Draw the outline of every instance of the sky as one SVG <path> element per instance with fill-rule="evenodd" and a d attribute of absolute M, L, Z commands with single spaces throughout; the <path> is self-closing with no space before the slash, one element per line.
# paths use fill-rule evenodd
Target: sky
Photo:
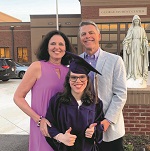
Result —
<path fill-rule="evenodd" d="M 22 22 L 30 22 L 30 15 L 33 15 L 56 14 L 56 0 L 0 0 L 0 12 L 2 12 L 6 14 L 16 18 L 22 20 Z M 80 4 L 79 0 L 57 0 L 58 4 L 58 15 L 61 14 L 79 14 L 81 13 Z"/>

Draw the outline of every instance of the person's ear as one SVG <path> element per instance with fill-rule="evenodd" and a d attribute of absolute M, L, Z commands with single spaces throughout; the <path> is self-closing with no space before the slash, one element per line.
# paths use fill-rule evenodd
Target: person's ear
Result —
<path fill-rule="evenodd" d="M 101 34 L 99 32 L 99 42 L 101 39 Z"/>

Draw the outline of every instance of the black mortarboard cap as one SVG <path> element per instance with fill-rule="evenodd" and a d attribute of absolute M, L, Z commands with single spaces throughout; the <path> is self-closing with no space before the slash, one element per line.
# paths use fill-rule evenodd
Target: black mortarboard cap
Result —
<path fill-rule="evenodd" d="M 89 72 L 92 71 L 101 75 L 96 69 L 89 64 L 89 63 L 79 56 L 69 52 L 66 52 L 66 54 L 68 58 L 70 61 L 70 65 L 69 67 L 71 72 L 79 74 L 84 74 L 88 75 Z"/>

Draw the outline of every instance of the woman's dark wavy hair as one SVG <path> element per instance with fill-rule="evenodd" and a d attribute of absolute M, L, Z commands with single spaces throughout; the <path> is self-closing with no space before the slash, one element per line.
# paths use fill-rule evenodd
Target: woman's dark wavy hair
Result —
<path fill-rule="evenodd" d="M 91 80 L 87 74 L 88 80 L 88 82 L 83 94 L 81 98 L 81 100 L 84 104 L 89 105 L 94 102 L 95 104 L 96 102 L 95 103 L 96 98 L 95 100 L 95 95 L 92 89 L 92 85 Z M 69 103 L 71 101 L 69 97 L 67 96 L 70 96 L 71 92 L 71 88 L 69 82 L 70 74 L 70 70 L 66 76 L 66 78 L 64 84 L 64 90 L 63 92 L 59 94 L 59 103 Z"/>
<path fill-rule="evenodd" d="M 54 31 L 51 31 L 45 35 L 41 43 L 40 44 L 36 53 L 36 56 L 38 60 L 43 60 L 48 61 L 50 56 L 48 52 L 48 44 L 50 39 L 55 35 L 59 35 L 64 39 L 66 48 L 66 51 L 74 53 L 75 51 L 75 50 L 70 42 L 68 38 L 65 34 L 60 31 L 56 30 L 52 30 Z M 68 65 L 68 61 L 65 59 L 65 55 L 64 55 L 61 62 L 63 65 Z"/>

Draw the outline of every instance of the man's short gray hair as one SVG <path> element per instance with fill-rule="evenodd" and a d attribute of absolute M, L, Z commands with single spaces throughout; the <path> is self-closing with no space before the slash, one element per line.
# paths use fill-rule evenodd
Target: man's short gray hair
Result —
<path fill-rule="evenodd" d="M 83 20 L 85 21 L 81 21 L 79 25 L 79 34 L 80 32 L 80 28 L 85 25 L 91 25 L 95 26 L 96 30 L 100 33 L 100 31 L 98 27 L 95 22 L 94 22 L 90 20 Z"/>

